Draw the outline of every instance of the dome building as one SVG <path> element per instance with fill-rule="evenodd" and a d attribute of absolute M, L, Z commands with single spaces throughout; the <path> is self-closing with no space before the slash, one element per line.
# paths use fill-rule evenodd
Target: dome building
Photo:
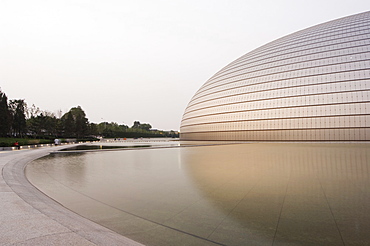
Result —
<path fill-rule="evenodd" d="M 190 101 L 184 113 L 180 128 L 181 140 L 230 140 L 253 141 L 351 141 L 370 140 L 370 11 L 331 21 L 299 31 L 269 43 L 246 54 L 225 67 L 203 84 Z"/>

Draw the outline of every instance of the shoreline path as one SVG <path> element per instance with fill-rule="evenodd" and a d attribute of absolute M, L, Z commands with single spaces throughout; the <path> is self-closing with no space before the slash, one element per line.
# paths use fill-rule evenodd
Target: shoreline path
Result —
<path fill-rule="evenodd" d="M 62 147 L 49 147 L 27 150 L 5 151 L 0 151 L 0 167 L 2 171 L 0 179 L 0 245 L 78 245 L 82 246 L 87 245 L 131 245 L 129 246 L 143 245 L 136 242 L 80 216 L 64 207 L 41 192 L 29 183 L 24 173 L 24 169 L 27 164 L 33 160 L 46 155 L 50 152 L 63 148 Z"/>

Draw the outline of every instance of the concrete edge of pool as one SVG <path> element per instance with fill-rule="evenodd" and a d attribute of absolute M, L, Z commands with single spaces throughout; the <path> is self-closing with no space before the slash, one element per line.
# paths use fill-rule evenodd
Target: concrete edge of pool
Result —
<path fill-rule="evenodd" d="M 54 151 L 50 151 L 49 154 L 66 154 L 77 153 L 94 152 L 115 151 L 137 150 L 159 149 L 176 148 L 194 147 L 207 146 L 227 145 L 236 144 L 240 144 L 251 143 L 249 142 L 224 142 L 220 143 L 215 143 L 199 144 L 177 145 L 167 145 L 169 146 L 164 145 L 143 147 L 137 146 L 139 147 L 128 146 L 124 148 L 122 147 L 113 148 L 99 149 L 83 149 L 77 150 L 71 149 L 70 151 L 68 147 L 61 148 Z M 78 145 L 84 145 L 82 144 L 75 144 Z M 96 143 L 92 145 L 98 145 Z M 100 144 L 103 145 L 105 144 Z"/>
<path fill-rule="evenodd" d="M 64 207 L 41 192 L 30 183 L 25 176 L 24 169 L 27 164 L 33 160 L 49 154 L 51 148 L 42 148 L 34 150 L 25 150 L 5 152 L 0 153 L 0 166 L 2 170 L 2 174 L 0 178 L 0 219 L 2 222 L 0 226 L 0 244 L 3 245 L 142 245 L 78 215 Z M 52 149 L 59 149 L 65 147 L 59 146 Z"/>

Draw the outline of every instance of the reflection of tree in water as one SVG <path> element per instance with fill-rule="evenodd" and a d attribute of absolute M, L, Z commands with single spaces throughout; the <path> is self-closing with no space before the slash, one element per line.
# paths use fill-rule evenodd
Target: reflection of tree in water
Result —
<path fill-rule="evenodd" d="M 370 209 L 368 205 L 370 201 L 370 144 L 279 144 L 269 143 L 267 144 L 253 144 L 231 145 L 196 148 L 190 148 L 182 152 L 182 163 L 186 163 L 187 170 L 198 188 L 212 205 L 223 211 L 225 218 L 212 235 L 216 240 L 218 233 L 228 233 L 237 241 L 239 237 L 241 243 L 259 237 L 268 238 L 275 242 L 279 241 L 297 243 L 341 244 L 345 242 L 358 243 L 368 242 L 370 238 L 367 232 L 370 225 Z"/>
<path fill-rule="evenodd" d="M 51 154 L 35 161 L 33 161 L 31 165 L 42 165 L 44 170 L 55 180 L 60 183 L 68 186 L 75 185 L 80 186 L 84 186 L 83 180 L 85 180 L 86 168 L 86 153 L 69 153 L 67 154 Z"/>

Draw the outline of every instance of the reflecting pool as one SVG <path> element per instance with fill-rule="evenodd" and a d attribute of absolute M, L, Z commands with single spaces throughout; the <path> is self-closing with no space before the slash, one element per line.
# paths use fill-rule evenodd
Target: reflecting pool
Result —
<path fill-rule="evenodd" d="M 53 154 L 35 161 L 27 166 L 26 175 L 32 184 L 64 206 L 87 218 L 130 238 L 147 245 L 363 245 L 370 243 L 370 143 L 244 143 L 221 145 L 149 149 Z"/>

